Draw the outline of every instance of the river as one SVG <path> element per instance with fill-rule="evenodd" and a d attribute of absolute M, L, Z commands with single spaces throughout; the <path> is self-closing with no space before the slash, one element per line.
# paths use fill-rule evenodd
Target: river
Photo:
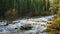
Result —
<path fill-rule="evenodd" d="M 0 26 L 0 34 L 7 33 L 5 34 L 10 34 L 8 33 L 12 34 L 12 32 L 15 32 L 13 34 L 16 33 L 14 34 L 19 34 L 17 33 L 22 34 L 47 34 L 43 32 L 47 27 L 47 23 L 48 19 L 54 18 L 54 15 L 50 15 L 52 16 L 47 16 L 38 18 L 34 18 L 26 19 L 16 20 L 12 22 L 16 24 L 10 24 L 7 26 Z M 30 24 L 34 27 L 30 30 L 21 32 L 19 29 L 20 27 L 26 25 L 26 24 Z M 18 28 L 16 31 L 15 28 Z"/>

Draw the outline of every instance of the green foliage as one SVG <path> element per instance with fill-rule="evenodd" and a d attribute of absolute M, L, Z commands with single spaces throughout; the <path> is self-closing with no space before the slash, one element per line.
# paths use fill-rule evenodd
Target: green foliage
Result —
<path fill-rule="evenodd" d="M 32 18 L 39 18 L 41 16 L 32 16 Z"/>
<path fill-rule="evenodd" d="M 51 32 L 55 31 L 59 31 L 57 32 L 60 34 L 60 9 L 59 4 L 59 0 L 57 2 L 54 0 L 53 4 L 54 2 L 53 6 L 57 8 L 54 10 L 57 11 L 57 15 L 56 13 L 57 18 L 54 18 L 56 19 L 52 22 L 54 22 L 51 26 L 46 29 L 46 31 L 50 32 L 53 31 Z M 53 7 L 51 8 L 54 9 Z"/>
<path fill-rule="evenodd" d="M 49 32 L 53 32 L 57 31 L 58 34 L 60 30 L 60 18 L 56 18 L 58 19 L 55 19 L 53 24 L 52 25 L 47 27 L 48 28 L 44 31 Z"/>
<path fill-rule="evenodd" d="M 60 8 L 58 8 L 57 17 L 60 17 Z"/>
<path fill-rule="evenodd" d="M 45 1 L 47 0 L 0 0 L 0 16 L 6 17 L 5 16 L 5 12 L 9 10 L 10 9 L 16 9 L 20 16 L 37 16 L 41 15 L 41 11 L 42 13 L 46 11 L 49 12 L 50 3 L 49 0 Z M 48 14 L 49 14 L 49 13 L 48 12 Z M 9 14 L 9 16 L 10 16 L 10 15 Z"/>

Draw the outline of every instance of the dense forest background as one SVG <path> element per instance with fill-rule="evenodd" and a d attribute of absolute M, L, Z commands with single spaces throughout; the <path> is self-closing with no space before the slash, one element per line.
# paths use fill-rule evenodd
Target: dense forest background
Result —
<path fill-rule="evenodd" d="M 43 16 L 52 15 L 56 13 L 58 9 L 58 6 L 55 5 L 59 3 L 58 2 L 57 0 L 0 0 L 0 19 L 16 19 L 22 17 L 26 16 L 30 17 L 35 16 Z M 2 17 L 3 17 L 4 18 L 2 18 Z"/>

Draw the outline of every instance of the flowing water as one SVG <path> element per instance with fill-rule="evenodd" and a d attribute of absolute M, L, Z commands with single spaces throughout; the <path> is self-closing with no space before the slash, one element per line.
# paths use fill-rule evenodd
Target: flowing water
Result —
<path fill-rule="evenodd" d="M 39 18 L 36 18 L 24 19 L 14 21 L 12 22 L 16 24 L 11 24 L 7 26 L 0 26 L 0 34 L 48 34 L 43 32 L 47 27 L 47 23 L 48 19 L 50 19 L 54 17 L 54 15 L 51 16 L 47 16 Z M 26 24 L 30 24 L 34 27 L 30 30 L 24 31 L 21 31 L 19 28 L 22 26 L 26 25 Z M 18 29 L 15 29 L 16 28 Z"/>

